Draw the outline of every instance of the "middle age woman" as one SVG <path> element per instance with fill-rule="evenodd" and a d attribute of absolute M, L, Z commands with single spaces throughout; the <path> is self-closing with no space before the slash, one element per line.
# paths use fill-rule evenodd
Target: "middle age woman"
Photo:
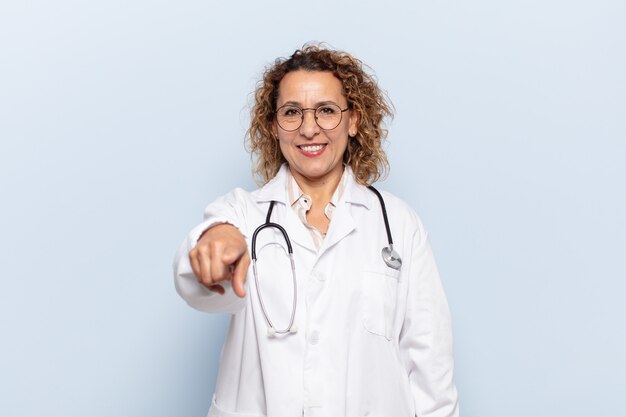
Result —
<path fill-rule="evenodd" d="M 257 158 L 256 170 L 265 184 L 253 193 L 237 189 L 213 202 L 205 209 L 205 221 L 193 229 L 179 250 L 175 262 L 176 290 L 194 308 L 208 312 L 228 312 L 233 315 L 222 354 L 217 386 L 208 416 L 408 416 L 441 417 L 458 416 L 457 394 L 453 379 L 452 338 L 448 307 L 425 230 L 414 211 L 394 195 L 382 192 L 397 258 L 389 264 L 380 251 L 389 244 L 380 198 L 366 187 L 378 179 L 388 164 L 381 145 L 385 134 L 381 121 L 392 113 L 380 89 L 359 60 L 346 53 L 311 44 L 268 68 L 257 90 L 249 136 L 251 150 Z M 280 225 L 290 237 L 294 264 L 289 261 L 284 235 L 277 227 L 264 228 L 253 238 L 258 227 L 268 222 Z M 254 244 L 256 267 L 250 268 L 250 250 Z"/>

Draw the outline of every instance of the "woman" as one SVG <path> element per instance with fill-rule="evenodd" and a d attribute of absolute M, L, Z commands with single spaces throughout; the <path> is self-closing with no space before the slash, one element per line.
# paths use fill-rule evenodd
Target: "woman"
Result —
<path fill-rule="evenodd" d="M 205 221 L 193 229 L 179 250 L 174 263 L 176 290 L 191 306 L 202 311 L 233 313 L 222 355 L 217 385 L 209 416 L 431 416 L 458 416 L 457 393 L 453 381 L 452 341 L 449 311 L 425 231 L 414 211 L 391 193 L 382 193 L 393 240 L 394 257 L 380 250 L 390 245 L 378 195 L 365 186 L 378 179 L 388 164 L 380 143 L 386 135 L 381 121 L 392 112 L 373 78 L 363 71 L 361 62 L 346 53 L 311 44 L 269 67 L 257 89 L 248 137 L 251 150 L 256 156 L 256 171 L 266 184 L 252 193 L 237 189 L 206 207 Z M 269 222 L 282 226 L 291 240 L 293 263 L 289 261 L 285 239 L 278 227 L 266 227 L 255 233 L 259 226 Z M 250 268 L 251 256 L 258 259 Z"/>

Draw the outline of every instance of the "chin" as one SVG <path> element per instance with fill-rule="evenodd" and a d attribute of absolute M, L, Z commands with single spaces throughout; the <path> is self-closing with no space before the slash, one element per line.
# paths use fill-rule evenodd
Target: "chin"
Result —
<path fill-rule="evenodd" d="M 292 170 L 305 177 L 311 179 L 317 179 L 322 178 L 330 174 L 337 169 L 337 165 L 341 166 L 341 171 L 343 171 L 343 166 L 341 161 L 337 164 L 333 162 L 323 161 L 297 161 L 305 163 L 300 163 L 294 162 L 293 164 L 289 164 Z"/>
<path fill-rule="evenodd" d="M 308 178 L 319 178 L 324 176 L 332 172 L 332 169 L 325 168 L 321 168 L 311 167 L 309 168 L 299 169 L 298 172 L 302 175 Z"/>

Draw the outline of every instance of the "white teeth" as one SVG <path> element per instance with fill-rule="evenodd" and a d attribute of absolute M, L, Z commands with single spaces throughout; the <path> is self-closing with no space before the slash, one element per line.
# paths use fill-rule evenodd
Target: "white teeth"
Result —
<path fill-rule="evenodd" d="M 315 152 L 320 150 L 324 148 L 325 145 L 313 145 L 309 146 L 300 146 L 300 148 L 306 152 Z"/>

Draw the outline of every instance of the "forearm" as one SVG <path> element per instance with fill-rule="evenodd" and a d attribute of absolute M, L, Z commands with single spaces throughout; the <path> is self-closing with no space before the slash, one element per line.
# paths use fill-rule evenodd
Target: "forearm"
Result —
<path fill-rule="evenodd" d="M 201 237 L 210 229 L 214 236 L 213 227 L 226 223 L 234 226 L 240 232 L 234 234 L 241 251 L 246 252 L 244 236 L 245 227 L 243 211 L 245 191 L 236 189 L 207 206 L 204 212 L 204 221 L 191 230 L 177 252 L 173 263 L 175 286 L 178 293 L 193 308 L 208 312 L 229 312 L 233 313 L 240 310 L 244 304 L 244 300 L 236 295 L 227 276 L 222 276 L 219 285 L 211 286 L 210 272 L 208 268 L 202 268 L 197 259 L 202 256 L 200 262 L 206 267 L 209 261 L 204 256 L 208 246 L 196 248 Z M 217 287 L 221 291 L 220 285 L 225 290 L 223 295 L 213 290 Z M 210 241 L 211 237 L 207 235 L 202 242 Z M 190 252 L 196 253 L 190 259 Z M 238 288 L 244 285 L 240 282 Z M 201 242 L 201 246 L 207 244 Z M 245 278 L 245 274 L 239 275 Z M 219 252 L 210 252 L 216 254 Z"/>

